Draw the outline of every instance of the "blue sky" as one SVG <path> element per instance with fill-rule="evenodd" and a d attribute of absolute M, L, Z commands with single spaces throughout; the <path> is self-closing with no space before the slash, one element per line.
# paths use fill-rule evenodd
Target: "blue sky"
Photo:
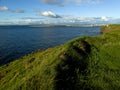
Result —
<path fill-rule="evenodd" d="M 40 23 L 45 23 L 49 24 L 50 23 L 64 23 L 69 22 L 73 23 L 78 22 L 76 23 L 83 22 L 89 22 L 91 21 L 95 23 L 100 21 L 101 22 L 117 22 L 117 24 L 120 20 L 120 10 L 119 12 L 120 4 L 120 0 L 0 0 L 0 24 L 16 24 L 14 23 L 20 24 L 37 23 L 42 24 Z"/>

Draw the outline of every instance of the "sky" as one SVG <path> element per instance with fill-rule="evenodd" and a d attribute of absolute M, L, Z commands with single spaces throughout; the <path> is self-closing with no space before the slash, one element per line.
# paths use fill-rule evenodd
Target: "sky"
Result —
<path fill-rule="evenodd" d="M 54 24 L 73 23 L 78 23 L 76 24 L 83 23 L 119 23 L 120 21 L 120 0 L 0 0 L 0 25 L 3 24 L 49 24 L 53 23 Z"/>

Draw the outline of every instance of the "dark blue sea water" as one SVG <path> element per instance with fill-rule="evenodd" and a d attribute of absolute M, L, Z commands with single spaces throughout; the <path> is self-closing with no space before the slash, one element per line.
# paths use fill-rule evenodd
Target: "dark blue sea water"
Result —
<path fill-rule="evenodd" d="M 38 49 L 44 49 L 58 45 L 63 44 L 67 41 L 77 37 L 84 36 L 95 36 L 100 34 L 100 27 L 40 27 L 22 26 L 0 26 L 0 65 L 7 63 L 24 55 L 32 52 Z"/>

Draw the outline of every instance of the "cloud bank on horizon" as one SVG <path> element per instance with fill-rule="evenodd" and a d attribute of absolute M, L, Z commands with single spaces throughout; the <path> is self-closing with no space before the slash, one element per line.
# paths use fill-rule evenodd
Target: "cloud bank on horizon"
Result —
<path fill-rule="evenodd" d="M 103 16 L 101 17 L 73 17 L 75 18 L 68 16 L 69 17 L 64 16 L 61 18 L 52 18 L 48 19 L 42 18 L 34 18 L 30 17 L 22 18 L 18 20 L 11 22 L 4 22 L 0 24 L 14 24 L 23 25 L 27 24 L 28 25 L 43 24 L 61 24 L 59 25 L 63 24 L 61 25 L 65 24 L 63 25 L 78 24 L 111 24 L 120 23 L 120 19 L 116 18 L 117 19 L 110 17 Z"/>

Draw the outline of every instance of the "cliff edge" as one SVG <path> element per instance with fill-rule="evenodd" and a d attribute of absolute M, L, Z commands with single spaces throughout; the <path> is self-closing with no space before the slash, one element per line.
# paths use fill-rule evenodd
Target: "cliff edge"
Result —
<path fill-rule="evenodd" d="M 66 44 L 52 48 L 47 49 L 43 51 L 37 51 L 33 53 L 23 57 L 10 63 L 0 67 L 0 90 L 120 90 L 120 38 L 120 25 L 109 25 L 107 26 L 102 26 L 101 30 L 103 34 L 101 36 L 93 37 L 81 37 L 68 42 Z"/>

